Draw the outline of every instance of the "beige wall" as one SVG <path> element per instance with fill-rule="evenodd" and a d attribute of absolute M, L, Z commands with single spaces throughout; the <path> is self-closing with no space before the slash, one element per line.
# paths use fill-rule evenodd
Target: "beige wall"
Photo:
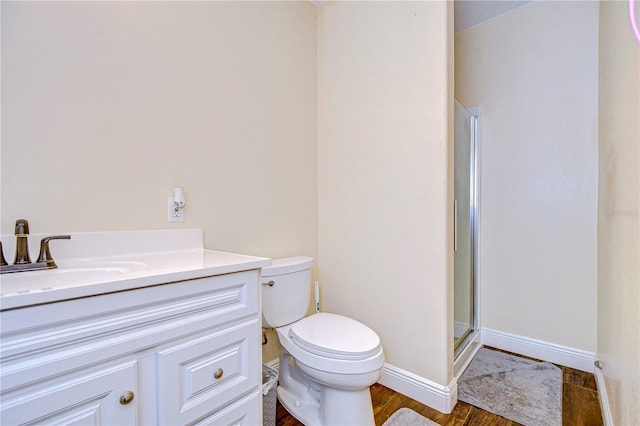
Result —
<path fill-rule="evenodd" d="M 592 352 L 596 351 L 596 232 L 597 188 L 597 94 L 598 4 L 594 2 L 555 2 L 537 1 L 508 12 L 468 30 L 456 33 L 456 97 L 467 107 L 482 105 L 481 202 L 481 248 L 481 320 L 484 327 Z"/>
<path fill-rule="evenodd" d="M 2 2 L 2 233 L 13 233 L 13 222 L 21 216 L 29 219 L 33 233 L 190 227 L 204 228 L 207 248 L 273 257 L 301 254 L 316 256 L 316 10 L 310 2 L 98 2 L 14 3 Z M 167 198 L 176 186 L 185 186 L 187 204 L 184 224 L 167 223 Z"/>
<path fill-rule="evenodd" d="M 603 363 L 603 372 L 613 425 L 640 425 L 640 348 L 640 238 L 640 155 L 640 47 L 633 37 L 628 20 L 627 2 L 600 2 L 599 128 L 599 188 L 598 211 L 598 354 Z M 640 20 L 640 10 L 636 10 L 638 22 Z"/>
<path fill-rule="evenodd" d="M 2 3 L 1 232 L 12 233 L 16 217 L 29 218 L 33 233 L 190 227 L 204 228 L 206 247 L 274 257 L 302 254 L 320 256 L 323 308 L 362 320 L 381 335 L 389 363 L 446 386 L 452 378 L 451 197 L 451 7 L 443 2 L 323 3 L 318 10 L 309 2 Z M 530 4 L 458 35 L 456 86 L 465 105 L 484 105 L 483 204 L 483 326 L 588 350 L 595 350 L 595 94 L 597 56 L 596 3 L 539 3 Z M 608 392 L 616 424 L 638 423 L 638 361 L 640 346 L 633 325 L 638 323 L 638 127 L 640 86 L 619 85 L 639 75 L 637 46 L 631 44 L 622 4 L 602 3 L 600 33 L 600 198 L 598 208 L 598 351 L 604 363 Z M 174 186 L 185 186 L 188 202 L 184 224 L 166 222 L 166 200 Z M 273 338 L 264 359 L 276 357 Z"/>
<path fill-rule="evenodd" d="M 448 201 L 452 184 L 449 172 L 450 120 L 453 114 L 448 41 L 448 6 L 446 2 L 326 2 L 318 10 L 318 218 L 319 272 L 324 310 L 350 316 L 367 324 L 380 335 L 388 363 L 445 386 L 451 381 L 452 346 L 452 275 Z"/>

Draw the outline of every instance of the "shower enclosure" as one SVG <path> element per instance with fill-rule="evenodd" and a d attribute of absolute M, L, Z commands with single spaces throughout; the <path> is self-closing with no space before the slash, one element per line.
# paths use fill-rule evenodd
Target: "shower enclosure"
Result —
<path fill-rule="evenodd" d="M 477 213 L 478 201 L 478 146 L 479 112 L 476 108 L 473 112 L 464 107 L 457 99 L 455 105 L 454 154 L 454 309 L 454 353 L 456 358 L 473 338 L 478 327 L 477 268 L 478 217 Z"/>

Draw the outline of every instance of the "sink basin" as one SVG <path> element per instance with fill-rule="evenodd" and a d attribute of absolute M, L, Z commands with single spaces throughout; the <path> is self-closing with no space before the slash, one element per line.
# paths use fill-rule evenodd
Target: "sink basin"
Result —
<path fill-rule="evenodd" d="M 0 279 L 0 295 L 19 294 L 65 288 L 110 281 L 145 267 L 144 262 L 119 261 L 72 260 L 74 261 L 60 261 L 56 269 L 10 273 L 3 275 Z"/>

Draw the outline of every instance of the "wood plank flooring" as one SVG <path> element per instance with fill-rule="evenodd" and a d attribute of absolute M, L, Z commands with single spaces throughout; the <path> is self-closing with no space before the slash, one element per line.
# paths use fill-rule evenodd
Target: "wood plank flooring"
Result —
<path fill-rule="evenodd" d="M 511 426 L 520 424 L 483 410 L 461 401 L 458 402 L 450 414 L 444 414 L 379 384 L 374 384 L 371 388 L 371 392 L 376 426 L 381 426 L 398 408 L 407 407 L 442 426 Z M 594 375 L 559 365 L 557 366 L 563 370 L 563 397 L 562 408 L 563 426 L 598 426 L 603 425 L 601 410 Z M 278 401 L 276 413 L 276 426 L 301 426 L 302 424 L 286 411 Z M 521 355 L 510 353 L 517 356 Z"/>

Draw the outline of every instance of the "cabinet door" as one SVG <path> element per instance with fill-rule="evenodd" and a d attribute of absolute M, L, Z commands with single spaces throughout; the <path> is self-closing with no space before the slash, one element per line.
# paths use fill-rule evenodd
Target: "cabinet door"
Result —
<path fill-rule="evenodd" d="M 8 425 L 133 425 L 137 423 L 136 379 L 138 364 L 137 359 L 127 359 L 115 363 L 93 367 L 78 373 L 69 374 L 58 379 L 33 385 L 3 397 L 0 415 L 0 423 Z M 119 401 L 126 392 L 131 392 L 134 399 L 127 403 Z"/>

